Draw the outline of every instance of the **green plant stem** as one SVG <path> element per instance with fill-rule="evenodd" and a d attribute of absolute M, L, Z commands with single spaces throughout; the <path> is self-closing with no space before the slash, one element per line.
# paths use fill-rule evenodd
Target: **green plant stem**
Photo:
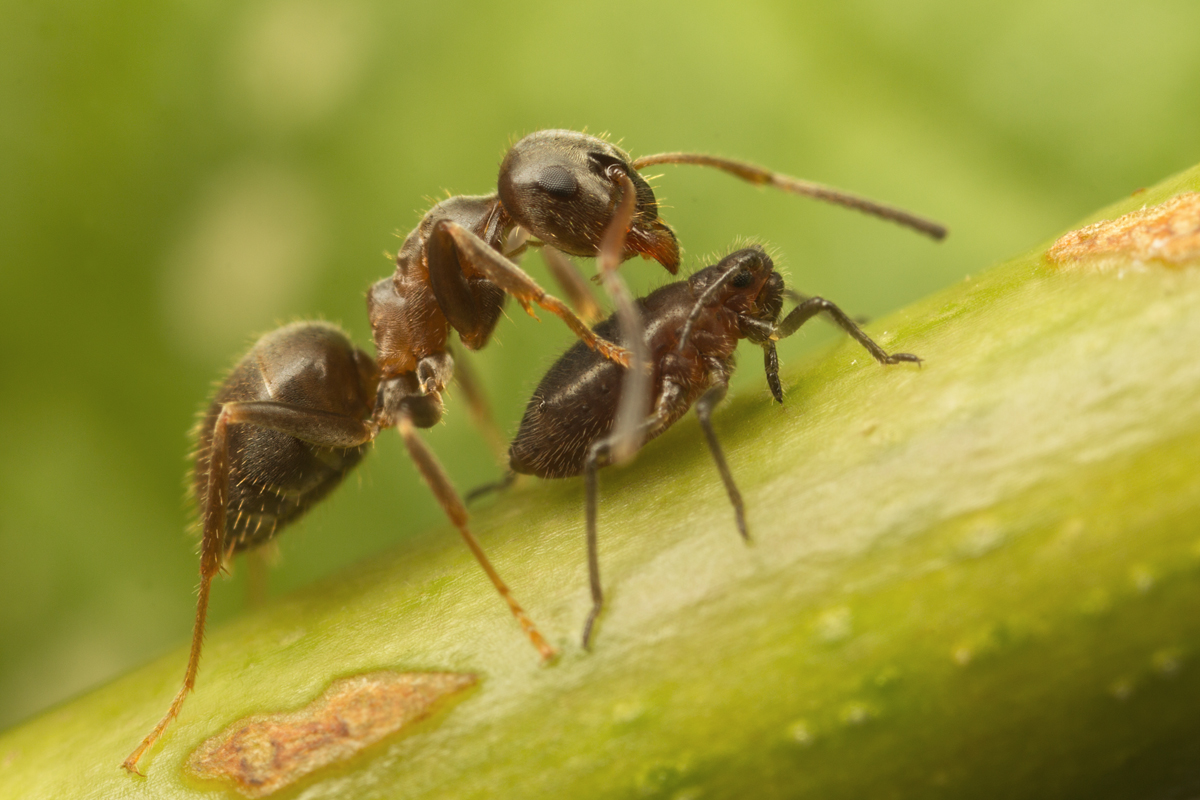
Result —
<path fill-rule="evenodd" d="M 772 404 L 765 388 L 733 398 L 716 413 L 717 431 L 746 500 L 752 543 L 744 545 L 695 420 L 688 417 L 626 468 L 601 474 L 601 560 L 609 601 L 589 654 L 577 642 L 588 605 L 580 483 L 524 483 L 473 515 L 472 524 L 502 575 L 563 656 L 545 668 L 449 528 L 431 532 L 398 551 L 210 632 L 194 696 L 145 762 L 146 780 L 127 776 L 118 765 L 164 710 L 184 669 L 183 649 L 0 736 L 0 797 L 201 797 L 225 790 L 182 774 L 192 749 L 243 716 L 302 707 L 339 677 L 383 669 L 476 673 L 480 688 L 436 717 L 278 795 L 309 797 L 661 797 L 668 798 L 1177 796 L 1200 783 L 1200 267 L 1054 268 L 1037 249 L 870 326 L 885 348 L 919 353 L 925 366 L 880 367 L 850 341 L 785 373 L 785 405 Z M 1196 169 L 1097 214 L 1108 219 L 1200 184 Z"/>

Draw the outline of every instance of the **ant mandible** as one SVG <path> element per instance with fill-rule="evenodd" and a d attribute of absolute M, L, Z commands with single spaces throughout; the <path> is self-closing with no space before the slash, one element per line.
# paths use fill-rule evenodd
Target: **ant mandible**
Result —
<path fill-rule="evenodd" d="M 679 265 L 679 245 L 672 231 L 658 216 L 654 193 L 638 170 L 658 163 L 691 163 L 719 168 L 747 180 L 839 203 L 906 224 L 938 238 L 945 232 L 901 211 L 735 161 L 684 153 L 666 153 L 636 160 L 603 139 L 571 131 L 538 131 L 515 143 L 502 162 L 497 193 L 452 197 L 434 206 L 408 236 L 396 257 L 396 273 L 372 285 L 366 300 L 377 356 L 371 359 L 334 326 L 311 322 L 295 323 L 261 337 L 220 386 L 197 431 L 198 448 L 192 489 L 198 502 L 202 534 L 199 597 L 185 679 L 165 715 L 122 765 L 138 775 L 138 762 L 178 714 L 196 679 L 212 579 L 232 556 L 270 541 L 340 483 L 381 430 L 395 426 L 422 476 L 544 660 L 554 653 L 500 578 L 467 528 L 465 507 L 432 452 L 423 443 L 414 429 L 436 425 L 443 413 L 442 393 L 454 374 L 448 339 L 452 328 L 470 350 L 487 344 L 508 293 L 528 311 L 535 304 L 563 319 L 585 345 L 611 364 L 634 365 L 625 395 L 634 399 L 644 395 L 649 362 L 637 312 L 616 267 L 636 254 L 655 259 L 674 275 Z M 545 292 L 512 261 L 526 247 L 543 244 L 577 256 L 598 256 L 601 279 L 614 302 L 627 350 L 592 332 L 564 303 Z M 624 400 L 613 448 L 617 458 L 631 457 L 639 445 L 636 409 Z M 505 253 L 504 246 L 517 227 L 536 238 Z"/>
<path fill-rule="evenodd" d="M 665 431 L 694 405 L 709 448 L 734 509 L 738 532 L 748 540 L 743 500 L 733 480 L 710 420 L 713 408 L 724 398 L 735 365 L 734 352 L 741 338 L 763 347 L 766 379 L 774 400 L 783 403 L 775 342 L 789 336 L 812 317 L 824 312 L 882 364 L 919 363 L 919 357 L 906 353 L 888 354 L 836 305 L 820 297 L 805 298 L 780 322 L 786 288 L 771 259 L 760 246 L 735 251 L 715 265 L 696 272 L 688 280 L 668 284 L 637 301 L 647 334 L 652 369 L 651 390 L 636 401 L 641 412 L 640 439 L 647 442 Z M 613 462 L 618 397 L 625 368 L 600 358 L 577 342 L 550 368 L 531 398 L 509 452 L 509 473 L 501 483 L 475 490 L 471 496 L 510 484 L 517 473 L 549 478 L 585 477 L 587 548 L 592 607 L 583 630 L 583 646 L 587 648 L 603 603 L 597 548 L 598 469 Z M 620 325 L 611 317 L 595 327 L 598 335 L 624 345 Z"/>

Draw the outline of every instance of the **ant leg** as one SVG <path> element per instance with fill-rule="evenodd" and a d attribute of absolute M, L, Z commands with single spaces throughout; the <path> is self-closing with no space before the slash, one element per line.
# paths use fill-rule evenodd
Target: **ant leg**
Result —
<path fill-rule="evenodd" d="M 811 297 L 789 287 L 784 288 L 784 296 L 788 298 L 797 304 L 803 303 Z M 868 324 L 872 320 L 867 315 L 856 315 L 853 319 L 860 326 Z"/>
<path fill-rule="evenodd" d="M 588 324 L 594 324 L 603 317 L 602 311 L 593 296 L 586 280 L 575 265 L 564 253 L 546 244 L 542 249 L 543 259 L 547 267 L 580 317 Z"/>
<path fill-rule="evenodd" d="M 582 638 L 582 645 L 585 650 L 589 650 L 592 632 L 603 606 L 603 594 L 599 570 L 597 522 L 598 510 L 598 468 L 612 463 L 612 452 L 616 439 L 615 434 L 594 442 L 590 447 L 585 461 L 584 470 L 586 490 L 586 537 L 589 581 L 593 605 L 585 623 Z M 637 431 L 637 440 L 641 442 L 663 429 L 679 406 L 687 401 L 680 386 L 669 379 L 664 379 L 662 394 L 653 414 L 642 422 Z"/>
<path fill-rule="evenodd" d="M 783 393 L 782 386 L 779 376 L 779 361 L 775 341 L 768 341 L 762 345 L 764 352 L 764 367 L 768 386 L 775 401 L 782 404 L 783 400 Z"/>
<path fill-rule="evenodd" d="M 635 456 L 643 441 L 641 431 L 650 385 L 651 375 L 648 350 L 641 316 L 618 269 L 621 263 L 627 234 L 635 210 L 636 190 L 630 178 L 623 171 L 613 170 L 622 187 L 622 197 L 612 219 L 607 226 L 602 238 L 597 260 L 601 280 L 614 305 L 623 342 L 631 354 L 628 370 L 624 373 L 612 436 L 611 458 L 619 464 L 627 463 Z"/>
<path fill-rule="evenodd" d="M 471 260 L 456 244 L 446 227 L 455 224 L 443 221 L 435 225 L 426 244 L 426 260 L 428 267 L 429 283 L 438 305 L 450 324 L 460 335 L 465 346 L 474 350 L 481 348 L 489 339 L 503 309 L 504 291 L 493 282 L 479 275 L 480 270 L 470 270 Z"/>
<path fill-rule="evenodd" d="M 895 207 L 888 205 L 817 183 L 796 178 L 741 161 L 708 155 L 692 153 L 673 152 L 652 155 L 635 159 L 632 165 L 634 169 L 640 171 L 646 167 L 659 164 L 686 164 L 713 167 L 755 185 L 770 185 L 789 193 L 805 196 L 857 210 L 904 226 L 937 240 L 943 239 L 947 234 L 946 228 L 940 224 Z"/>
<path fill-rule="evenodd" d="M 590 641 L 593 628 L 603 606 L 603 593 L 599 569 L 597 525 L 598 489 L 597 469 L 599 460 L 607 456 L 608 439 L 593 444 L 589 450 L 585 466 L 586 502 L 586 542 L 590 589 L 592 600 L 592 607 L 585 622 L 582 637 L 582 646 L 584 650 L 590 650 Z"/>
<path fill-rule="evenodd" d="M 178 714 L 186 698 L 194 687 L 203 641 L 212 579 L 221 568 L 226 549 L 225 534 L 230 474 L 228 425 L 244 423 L 281 431 L 316 444 L 332 447 L 349 447 L 361 445 L 373 438 L 375 432 L 368 423 L 341 415 L 266 401 L 225 403 L 213 427 L 208 464 L 208 482 L 202 504 L 201 580 L 190 653 L 183 683 L 165 715 L 122 764 L 127 771 L 139 775 L 138 762 Z"/>
<path fill-rule="evenodd" d="M 522 608 L 490 562 L 478 542 L 467 527 L 468 514 L 462 500 L 451 484 L 448 477 L 432 452 L 419 437 L 409 415 L 402 412 L 397 423 L 397 429 L 413 461 L 445 513 L 458 530 L 467 546 L 475 557 L 544 661 L 550 661 L 557 653 L 546 641 Z"/>
<path fill-rule="evenodd" d="M 879 363 L 889 365 L 901 362 L 920 363 L 921 359 L 915 355 L 907 353 L 889 354 L 869 337 L 857 324 L 836 305 L 822 297 L 811 297 L 793 309 L 777 327 L 771 338 L 776 341 L 790 336 L 804 323 L 819 313 L 827 313 L 833 321 L 867 350 Z"/>
<path fill-rule="evenodd" d="M 460 270 L 464 262 L 503 290 L 517 299 L 528 312 L 534 303 L 562 319 L 581 341 L 607 359 L 624 366 L 629 365 L 630 355 L 627 350 L 599 337 L 562 301 L 548 294 L 522 269 L 486 244 L 482 239 L 456 223 L 443 220 L 436 224 L 431 238 L 430 275 L 436 296 L 438 281 L 434 274 L 451 260 L 433 257 L 432 242 L 440 237 L 443 245 L 455 249 L 455 262 Z M 443 305 L 449 320 L 452 312 Z"/>
<path fill-rule="evenodd" d="M 451 349 L 452 356 L 455 364 L 454 379 L 462 390 L 472 421 L 481 432 L 498 463 L 502 464 L 506 462 L 508 443 L 495 422 L 484 388 L 469 358 Z"/>
<path fill-rule="evenodd" d="M 468 505 L 481 497 L 494 492 L 503 491 L 511 487 L 517 478 L 517 473 L 509 469 L 501 480 L 479 486 L 471 490 L 465 497 L 465 503 Z"/>
<path fill-rule="evenodd" d="M 147 750 L 154 744 L 181 709 L 185 699 L 193 689 L 203 642 L 212 578 L 220 569 L 223 557 L 227 491 L 229 479 L 227 436 L 228 415 L 223 411 L 218 417 L 212 436 L 209 466 L 209 480 L 202 515 L 203 533 L 200 568 L 201 577 L 190 653 L 183 683 L 164 716 L 121 765 L 128 772 L 144 777 L 138 766 L 138 762 Z"/>
<path fill-rule="evenodd" d="M 711 414 L 713 409 L 725 396 L 728 389 L 728 382 L 722 381 L 705 392 L 695 404 L 697 415 L 707 440 L 710 451 L 720 474 L 735 512 L 735 518 L 738 530 L 744 540 L 749 541 L 743 501 L 742 497 L 734 482 L 711 422 Z"/>

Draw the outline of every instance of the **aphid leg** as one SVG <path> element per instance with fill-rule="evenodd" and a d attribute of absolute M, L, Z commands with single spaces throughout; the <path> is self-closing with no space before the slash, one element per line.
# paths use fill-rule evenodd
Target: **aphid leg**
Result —
<path fill-rule="evenodd" d="M 498 481 L 482 485 L 475 488 L 466 494 L 465 499 L 465 503 L 469 505 L 476 500 L 491 493 L 503 491 L 509 488 L 517 480 L 517 475 L 514 471 L 508 470 L 505 473 L 503 478 Z"/>
<path fill-rule="evenodd" d="M 598 469 L 613 462 L 612 451 L 616 441 L 615 434 L 593 442 L 585 460 L 584 471 L 586 491 L 586 537 L 590 587 L 593 605 L 585 623 L 582 638 L 583 649 L 589 649 L 592 632 L 603 606 L 603 594 L 599 569 L 597 524 L 598 506 Z M 668 378 L 664 380 L 662 392 L 653 414 L 643 420 L 637 432 L 637 441 L 643 441 L 664 427 L 675 409 L 686 400 L 680 387 Z"/>
<path fill-rule="evenodd" d="M 228 425 L 248 423 L 290 434 L 314 443 L 332 447 L 349 447 L 361 445 L 373 437 L 373 430 L 367 423 L 353 418 L 266 401 L 225 403 L 214 425 L 209 452 L 208 483 L 202 503 L 201 579 L 190 654 L 183 683 L 163 718 L 121 765 L 130 772 L 141 775 L 137 767 L 139 760 L 156 741 L 181 709 L 185 699 L 194 687 L 202 646 L 212 579 L 221 568 L 226 549 L 225 534 L 230 474 L 228 436 Z"/>
<path fill-rule="evenodd" d="M 660 164 L 687 164 L 705 166 L 718 169 L 755 185 L 770 185 L 786 192 L 809 197 L 856 210 L 908 227 L 936 240 L 944 238 L 947 233 L 946 228 L 940 224 L 898 208 L 817 183 L 800 179 L 766 169 L 746 162 L 703 154 L 674 152 L 647 156 L 633 160 L 633 168 L 639 171 L 649 166 Z"/>
<path fill-rule="evenodd" d="M 616 464 L 628 463 L 635 456 L 643 441 L 641 430 L 650 389 L 650 363 L 643 322 L 628 288 L 618 270 L 622 260 L 627 233 L 635 211 L 636 191 L 631 179 L 623 172 L 614 169 L 615 178 L 622 184 L 622 198 L 603 235 L 597 261 L 601 281 L 614 304 L 623 342 L 632 355 L 623 379 L 613 430 L 610 458 Z"/>
<path fill-rule="evenodd" d="M 547 245 L 542 247 L 542 255 L 548 269 L 577 313 L 587 324 L 591 325 L 603 318 L 603 312 L 593 296 L 588 282 L 573 262 L 564 254 L 556 248 Z"/>
<path fill-rule="evenodd" d="M 561 318 L 580 340 L 606 358 L 625 367 L 630 363 L 630 355 L 628 351 L 595 335 L 587 325 L 562 301 L 546 293 L 531 277 L 468 230 L 453 222 L 441 221 L 435 226 L 433 239 L 449 237 L 456 248 L 455 258 L 467 260 L 474 270 L 484 275 L 501 289 L 516 298 L 528 311 L 532 303 Z M 430 275 L 436 297 L 438 290 L 432 266 Z M 445 312 L 445 304 L 439 295 L 438 299 Z M 461 331 L 448 313 L 451 324 Z"/>
<path fill-rule="evenodd" d="M 811 297 L 794 308 L 778 326 L 771 338 L 775 341 L 790 336 L 804 323 L 819 313 L 825 312 L 833 321 L 867 350 L 878 362 L 889 365 L 903 362 L 920 363 L 921 359 L 915 355 L 907 353 L 889 354 L 869 337 L 855 322 L 833 303 L 821 297 Z"/>
<path fill-rule="evenodd" d="M 696 412 L 708 443 L 709 448 L 733 506 L 738 530 L 744 540 L 749 541 L 742 496 L 735 484 L 712 425 L 711 418 L 712 409 L 725 397 L 729 383 L 722 381 L 705 392 L 695 404 Z"/>
<path fill-rule="evenodd" d="M 464 541 L 510 609 L 519 624 L 544 661 L 550 661 L 557 653 L 545 640 L 492 565 L 476 539 L 467 527 L 468 515 L 464 504 L 435 456 L 418 435 L 411 419 L 407 413 L 402 413 L 397 423 L 397 428 L 410 455 L 426 483 L 434 494 L 443 510 L 458 530 Z"/>
<path fill-rule="evenodd" d="M 454 372 L 454 379 L 463 393 L 472 421 L 481 432 L 498 463 L 505 464 L 508 445 L 507 440 L 496 423 L 482 383 L 479 379 L 471 360 L 464 354 L 451 350 L 456 368 Z"/>

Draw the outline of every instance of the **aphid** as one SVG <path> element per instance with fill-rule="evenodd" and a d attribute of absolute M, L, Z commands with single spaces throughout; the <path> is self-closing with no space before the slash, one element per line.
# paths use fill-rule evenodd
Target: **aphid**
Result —
<path fill-rule="evenodd" d="M 725 396 L 734 366 L 734 350 L 742 338 L 763 347 L 767 382 L 775 401 L 783 402 L 775 342 L 789 336 L 815 315 L 825 313 L 882 364 L 919 363 L 919 357 L 906 353 L 888 354 L 836 305 L 818 296 L 804 299 L 780 321 L 786 291 L 783 280 L 761 247 L 741 249 L 683 281 L 671 283 L 637 301 L 652 367 L 648 393 L 639 398 L 641 440 L 648 441 L 663 433 L 694 405 L 712 455 L 733 507 L 739 534 L 748 539 L 743 503 L 711 424 L 712 410 Z M 550 368 L 531 398 L 509 452 L 509 474 L 499 487 L 511 482 L 517 473 L 549 478 L 584 476 L 586 483 L 586 530 L 590 585 L 593 605 L 583 630 L 583 647 L 589 647 L 592 631 L 603 605 L 597 550 L 597 470 L 611 463 L 617 407 L 626 368 L 604 359 L 577 342 Z M 624 345 L 621 328 L 614 316 L 596 326 L 597 335 Z"/>
<path fill-rule="evenodd" d="M 535 304 L 563 319 L 583 343 L 607 363 L 631 365 L 610 447 L 617 459 L 632 455 L 640 443 L 637 401 L 645 395 L 649 361 L 638 314 L 616 268 L 634 255 L 655 259 L 673 274 L 679 267 L 679 246 L 672 231 L 659 217 L 655 194 L 638 170 L 657 163 L 691 163 L 717 167 L 748 180 L 844 204 L 941 236 L 941 228 L 891 208 L 737 162 L 692 154 L 669 153 L 635 160 L 605 140 L 572 131 L 537 131 L 514 144 L 501 165 L 497 191 L 489 195 L 452 197 L 434 206 L 406 238 L 396 258 L 395 273 L 370 287 L 367 302 L 377 356 L 369 357 L 333 326 L 308 322 L 286 326 L 261 338 L 222 384 L 200 427 L 195 484 L 202 528 L 201 581 L 190 656 L 183 684 L 164 717 L 122 765 L 131 772 L 174 718 L 195 683 L 212 579 L 226 559 L 271 540 L 333 489 L 356 464 L 380 430 L 396 426 L 417 468 L 544 659 L 554 652 L 511 595 L 467 529 L 465 507 L 432 453 L 414 430 L 436 424 L 443 413 L 442 393 L 455 372 L 448 340 L 453 329 L 468 349 L 480 349 L 490 338 L 508 293 L 529 311 Z M 577 256 L 598 256 L 601 277 L 615 305 L 626 349 L 596 334 L 561 301 L 549 295 L 511 260 L 528 247 L 547 245 Z M 534 237 L 506 251 L 505 244 L 518 231 Z"/>

